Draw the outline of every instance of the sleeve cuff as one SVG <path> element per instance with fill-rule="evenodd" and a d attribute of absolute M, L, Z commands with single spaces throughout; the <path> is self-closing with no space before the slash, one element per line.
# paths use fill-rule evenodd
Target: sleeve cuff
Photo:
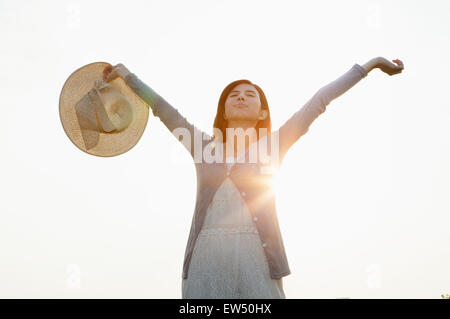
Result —
<path fill-rule="evenodd" d="M 363 67 L 356 63 L 353 66 L 353 68 L 357 70 L 359 73 L 360 71 L 360 73 L 363 78 L 367 76 L 368 73 L 366 71 Z"/>

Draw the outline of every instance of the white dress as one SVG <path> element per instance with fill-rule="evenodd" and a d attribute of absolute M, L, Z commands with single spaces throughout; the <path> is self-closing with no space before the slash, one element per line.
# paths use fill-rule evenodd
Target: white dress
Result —
<path fill-rule="evenodd" d="M 187 279 L 182 279 L 182 298 L 229 299 L 285 298 L 282 283 L 282 278 L 276 280 L 270 277 L 269 267 L 259 235 L 246 204 L 238 190 L 230 178 L 226 178 L 217 191 L 206 213 L 205 220 L 196 242 L 191 259 Z M 227 167 L 229 171 L 233 163 Z"/>

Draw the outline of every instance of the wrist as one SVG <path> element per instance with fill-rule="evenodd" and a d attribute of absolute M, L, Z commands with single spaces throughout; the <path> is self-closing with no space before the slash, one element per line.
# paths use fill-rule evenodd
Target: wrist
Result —
<path fill-rule="evenodd" d="M 373 68 L 378 68 L 380 65 L 382 59 L 381 57 L 377 57 L 375 58 L 374 58 L 371 60 L 373 65 Z"/>
<path fill-rule="evenodd" d="M 126 77 L 131 73 L 127 70 L 122 70 L 119 72 L 119 76 L 121 76 L 125 81 Z"/>
<path fill-rule="evenodd" d="M 379 57 L 377 57 L 370 60 L 363 65 L 362 66 L 366 71 L 368 73 L 375 68 L 377 68 L 379 65 L 379 61 L 380 63 Z"/>

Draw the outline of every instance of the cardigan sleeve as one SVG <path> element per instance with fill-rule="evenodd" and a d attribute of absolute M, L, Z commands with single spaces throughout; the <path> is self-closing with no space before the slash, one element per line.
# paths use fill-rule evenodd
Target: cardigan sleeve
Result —
<path fill-rule="evenodd" d="M 326 106 L 332 101 L 347 91 L 363 78 L 367 76 L 366 70 L 358 64 L 354 64 L 349 70 L 338 78 L 318 90 L 303 107 L 291 116 L 280 128 L 278 132 L 279 144 L 280 160 L 282 160 L 284 156 L 291 146 L 303 135 L 308 131 L 311 124 L 318 116 L 326 110 Z"/>
<path fill-rule="evenodd" d="M 186 148 L 194 159 L 201 159 L 201 155 L 203 151 L 203 146 L 206 140 L 210 139 L 209 135 L 208 135 L 189 122 L 186 118 L 181 115 L 176 108 L 175 108 L 151 88 L 141 81 L 135 74 L 131 73 L 126 76 L 125 81 L 128 86 L 147 104 L 149 105 L 154 115 L 159 118 L 170 131 Z"/>

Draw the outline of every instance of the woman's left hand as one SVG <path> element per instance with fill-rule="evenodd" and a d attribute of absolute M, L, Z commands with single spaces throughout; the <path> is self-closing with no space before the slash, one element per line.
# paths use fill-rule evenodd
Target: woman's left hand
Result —
<path fill-rule="evenodd" d="M 392 60 L 392 62 L 382 57 L 378 57 L 377 60 L 375 67 L 378 68 L 382 71 L 390 76 L 401 73 L 403 71 L 404 67 L 403 63 L 402 61 L 398 59 Z"/>
<path fill-rule="evenodd" d="M 120 63 L 115 66 L 107 66 L 103 71 L 103 79 L 105 82 L 109 82 L 113 80 L 119 76 L 125 79 L 128 74 L 130 74 L 130 71 L 122 64 Z"/>

